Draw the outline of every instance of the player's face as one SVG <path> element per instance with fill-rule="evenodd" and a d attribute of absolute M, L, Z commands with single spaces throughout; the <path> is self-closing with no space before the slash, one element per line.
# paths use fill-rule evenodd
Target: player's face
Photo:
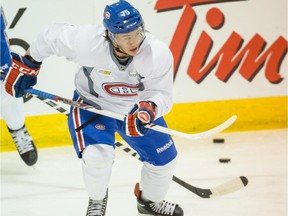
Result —
<path fill-rule="evenodd" d="M 124 34 L 117 34 L 115 38 L 115 40 L 120 49 L 126 53 L 131 56 L 135 56 L 141 43 L 144 38 L 144 32 L 142 27 L 139 28 L 131 32 Z"/>

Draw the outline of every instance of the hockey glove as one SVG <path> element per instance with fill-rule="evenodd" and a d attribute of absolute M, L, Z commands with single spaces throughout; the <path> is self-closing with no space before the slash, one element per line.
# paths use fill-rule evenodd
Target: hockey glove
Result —
<path fill-rule="evenodd" d="M 156 114 L 156 107 L 155 103 L 154 103 L 150 101 L 140 101 L 139 103 L 139 107 L 137 116 L 139 120 L 146 124 L 151 122 L 154 121 Z"/>
<path fill-rule="evenodd" d="M 37 62 L 30 57 L 26 57 L 20 56 L 21 55 L 15 53 L 11 53 L 12 57 L 12 66 L 7 74 L 4 83 L 6 92 L 15 97 L 21 97 L 25 94 L 25 90 L 29 89 L 37 83 L 37 76 L 39 72 L 41 64 L 41 62 Z"/>
<path fill-rule="evenodd" d="M 139 102 L 139 107 L 136 103 L 133 108 L 129 113 L 124 119 L 124 130 L 126 134 L 126 135 L 135 137 L 138 136 L 142 136 L 146 134 L 148 130 L 149 129 L 145 127 L 145 124 L 151 123 L 155 118 L 156 114 L 155 109 L 155 104 L 151 102 L 143 101 Z"/>

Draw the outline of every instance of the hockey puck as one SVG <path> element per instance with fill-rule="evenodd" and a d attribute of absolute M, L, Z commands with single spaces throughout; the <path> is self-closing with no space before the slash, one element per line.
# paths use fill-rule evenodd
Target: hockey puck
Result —
<path fill-rule="evenodd" d="M 223 138 L 214 138 L 213 141 L 213 143 L 224 143 L 225 141 L 225 139 Z"/>
<path fill-rule="evenodd" d="M 219 162 L 222 163 L 227 163 L 231 162 L 231 159 L 229 158 L 219 158 Z"/>

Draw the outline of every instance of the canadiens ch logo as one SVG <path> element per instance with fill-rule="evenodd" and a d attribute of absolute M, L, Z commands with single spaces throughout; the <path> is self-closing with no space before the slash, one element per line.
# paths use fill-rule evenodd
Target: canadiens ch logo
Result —
<path fill-rule="evenodd" d="M 96 129 L 101 130 L 105 130 L 105 128 L 106 130 L 105 125 L 101 124 L 96 124 L 95 127 Z"/>
<path fill-rule="evenodd" d="M 107 10 L 107 12 L 105 12 L 105 19 L 110 19 L 110 14 Z"/>
<path fill-rule="evenodd" d="M 137 96 L 137 93 L 139 89 L 139 87 L 138 85 L 134 85 L 125 83 L 104 83 L 102 86 L 103 90 L 108 94 L 112 96 L 121 96 L 125 97 L 129 96 L 129 97 L 133 96 Z"/>

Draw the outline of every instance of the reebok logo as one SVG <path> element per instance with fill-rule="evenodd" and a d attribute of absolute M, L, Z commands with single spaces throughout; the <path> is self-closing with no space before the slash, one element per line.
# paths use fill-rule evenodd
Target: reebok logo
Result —
<path fill-rule="evenodd" d="M 170 141 L 163 146 L 159 148 L 156 149 L 157 153 L 159 154 L 171 147 L 172 144 L 173 146 L 173 142 L 170 138 Z"/>

